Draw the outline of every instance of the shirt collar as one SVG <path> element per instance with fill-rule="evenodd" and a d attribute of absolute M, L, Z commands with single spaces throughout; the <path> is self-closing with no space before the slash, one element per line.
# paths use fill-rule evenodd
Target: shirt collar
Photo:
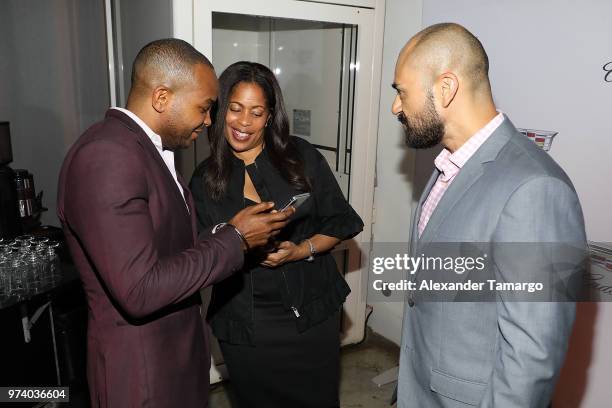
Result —
<path fill-rule="evenodd" d="M 134 113 L 127 109 L 119 107 L 114 107 L 110 108 L 120 111 L 125 114 L 129 117 L 140 126 L 150 139 L 159 151 L 163 151 L 163 146 L 161 137 L 157 134 L 141 119 Z"/>
<path fill-rule="evenodd" d="M 436 167 L 443 175 L 441 176 L 443 181 L 447 181 L 456 175 L 459 171 L 480 147 L 492 134 L 501 124 L 504 120 L 504 114 L 498 110 L 498 114 L 482 128 L 473 135 L 456 151 L 452 153 L 446 148 L 443 149 L 434 161 Z"/>

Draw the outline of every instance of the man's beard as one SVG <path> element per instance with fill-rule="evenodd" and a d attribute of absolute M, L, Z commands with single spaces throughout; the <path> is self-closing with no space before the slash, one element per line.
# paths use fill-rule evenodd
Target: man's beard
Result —
<path fill-rule="evenodd" d="M 193 132 L 200 132 L 204 126 L 203 122 L 197 127 L 192 129 L 185 126 L 181 123 L 181 118 L 174 110 L 172 116 L 167 121 L 164 131 L 165 137 L 164 149 L 175 151 L 179 149 L 186 148 L 191 145 L 191 139 Z"/>
<path fill-rule="evenodd" d="M 397 116 L 399 122 L 403 124 L 406 137 L 406 144 L 413 148 L 419 149 L 430 148 L 437 145 L 441 142 L 445 132 L 444 125 L 435 109 L 433 98 L 433 94 L 429 93 L 427 97 L 427 103 L 422 113 L 418 116 L 414 116 L 409 120 L 402 111 Z"/>

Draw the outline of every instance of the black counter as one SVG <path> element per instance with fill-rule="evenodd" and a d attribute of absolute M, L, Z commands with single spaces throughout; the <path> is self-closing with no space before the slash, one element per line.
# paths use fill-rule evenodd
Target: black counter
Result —
<path fill-rule="evenodd" d="M 79 399 L 86 401 L 78 404 L 71 403 L 63 406 L 87 406 L 86 371 L 86 350 L 87 308 L 85 296 L 78 274 L 74 266 L 67 263 L 61 264 L 62 278 L 52 286 L 43 289 L 38 293 L 30 293 L 20 298 L 14 297 L 0 298 L 0 386 L 69 386 L 71 401 Z M 24 327 L 36 317 L 38 318 L 27 331 Z M 20 404 L 21 408 L 36 405 Z"/>

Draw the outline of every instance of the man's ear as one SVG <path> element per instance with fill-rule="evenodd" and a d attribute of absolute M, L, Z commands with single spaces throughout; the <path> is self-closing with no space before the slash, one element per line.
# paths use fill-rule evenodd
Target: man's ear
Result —
<path fill-rule="evenodd" d="M 439 76 L 437 81 L 440 93 L 440 100 L 443 108 L 447 108 L 452 102 L 457 94 L 459 87 L 459 82 L 458 78 L 454 73 L 450 72 L 446 72 Z"/>
<path fill-rule="evenodd" d="M 164 86 L 158 86 L 153 90 L 151 98 L 152 107 L 159 113 L 163 112 L 168 108 L 170 101 L 172 97 L 172 94 L 169 88 Z"/>

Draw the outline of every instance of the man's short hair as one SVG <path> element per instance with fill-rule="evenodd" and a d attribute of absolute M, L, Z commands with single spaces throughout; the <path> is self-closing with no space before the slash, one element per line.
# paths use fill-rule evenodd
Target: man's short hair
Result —
<path fill-rule="evenodd" d="M 204 64 L 214 70 L 213 66 L 208 58 L 198 51 L 190 44 L 183 40 L 172 38 L 166 38 L 153 41 L 144 46 L 137 55 L 133 63 L 131 76 L 132 88 L 152 88 L 162 83 L 171 86 L 179 87 L 182 85 L 191 81 L 193 77 L 193 67 L 197 64 Z"/>

